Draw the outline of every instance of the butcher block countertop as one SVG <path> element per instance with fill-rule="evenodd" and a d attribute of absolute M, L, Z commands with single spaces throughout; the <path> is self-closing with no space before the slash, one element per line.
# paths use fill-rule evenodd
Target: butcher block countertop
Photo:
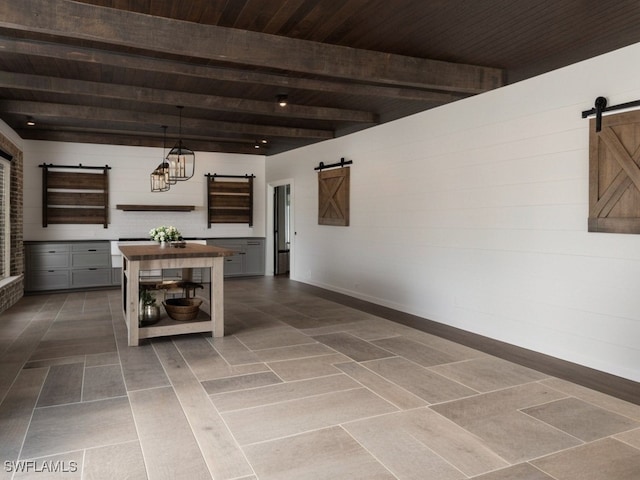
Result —
<path fill-rule="evenodd" d="M 124 245 L 119 247 L 124 257 L 130 261 L 155 260 L 164 259 L 218 257 L 230 256 L 236 253 L 232 250 L 220 247 L 192 243 L 188 243 L 182 248 L 178 248 L 166 246 L 162 247 L 159 244 L 155 245 Z"/>

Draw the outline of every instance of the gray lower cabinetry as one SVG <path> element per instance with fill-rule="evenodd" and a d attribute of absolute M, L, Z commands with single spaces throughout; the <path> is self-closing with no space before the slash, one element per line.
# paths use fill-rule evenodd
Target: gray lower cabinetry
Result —
<path fill-rule="evenodd" d="M 238 252 L 234 255 L 224 258 L 224 277 L 243 276 L 257 276 L 265 274 L 265 238 L 225 238 L 223 239 L 211 239 L 207 241 L 208 245 L 218 246 Z"/>
<path fill-rule="evenodd" d="M 25 244 L 26 268 L 26 278 L 25 291 L 31 291 L 62 290 L 109 286 L 114 285 L 114 273 L 111 266 L 110 243 L 105 241 L 89 241 L 85 242 L 43 242 Z"/>

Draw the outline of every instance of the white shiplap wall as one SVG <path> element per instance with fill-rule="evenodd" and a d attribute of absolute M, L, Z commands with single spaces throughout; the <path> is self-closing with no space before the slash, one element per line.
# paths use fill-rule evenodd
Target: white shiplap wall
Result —
<path fill-rule="evenodd" d="M 636 284 L 640 276 L 640 235 L 588 233 L 588 121 L 581 118 L 581 111 L 590 108 L 598 95 L 607 96 L 610 105 L 640 99 L 640 44 L 376 128 L 267 158 L 267 183 L 293 178 L 295 267 L 291 277 L 638 381 L 640 377 L 640 295 Z M 317 179 L 313 169 L 319 162 L 332 163 L 343 157 L 353 160 L 351 180 L 351 227 L 317 226 Z"/>
<path fill-rule="evenodd" d="M 192 179 L 174 184 L 168 192 L 150 193 L 149 174 L 161 162 L 163 151 L 157 148 L 133 147 L 37 141 L 26 140 L 24 144 L 24 240 L 115 239 L 126 237 L 146 237 L 150 229 L 159 225 L 175 225 L 185 237 L 265 236 L 264 191 L 265 167 L 264 156 L 196 152 L 196 171 Z M 42 169 L 38 166 L 44 163 L 62 165 L 110 166 L 109 176 L 110 188 L 110 226 L 106 229 L 101 225 L 52 225 L 42 228 Z M 255 174 L 256 178 L 254 184 L 254 226 L 250 227 L 246 224 L 215 224 L 207 228 L 206 173 L 234 175 Z M 190 212 L 124 212 L 115 208 L 119 204 L 172 205 L 194 205 L 196 209 Z"/>

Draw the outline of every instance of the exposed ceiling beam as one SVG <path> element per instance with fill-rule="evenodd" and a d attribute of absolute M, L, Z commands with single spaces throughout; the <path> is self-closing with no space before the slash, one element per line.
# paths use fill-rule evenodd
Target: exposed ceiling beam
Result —
<path fill-rule="evenodd" d="M 87 44 L 135 52 L 148 52 L 178 58 L 188 58 L 234 65 L 245 65 L 305 74 L 392 85 L 402 85 L 453 92 L 480 93 L 503 85 L 503 71 L 499 69 L 416 58 L 358 49 L 235 29 L 193 23 L 83 4 L 65 0 L 23 0 L 19 2 L 0 2 L 0 28 L 5 34 L 35 38 L 41 35 L 83 45 Z"/>
<path fill-rule="evenodd" d="M 0 71 L 0 88 L 35 91 L 68 95 L 72 97 L 83 96 L 166 105 L 177 105 L 218 111 L 239 112 L 279 117 L 351 122 L 372 124 L 377 122 L 376 114 L 368 112 L 334 108 L 297 105 L 293 102 L 285 108 L 280 107 L 275 100 L 268 102 L 239 98 L 234 98 L 155 89 L 142 87 L 83 81 L 14 73 Z"/>
<path fill-rule="evenodd" d="M 286 89 L 296 89 L 359 96 L 383 97 L 406 100 L 415 100 L 433 103 L 448 103 L 463 98 L 469 94 L 437 92 L 408 87 L 382 86 L 326 79 L 299 78 L 259 72 L 184 63 L 176 60 L 163 60 L 137 55 L 109 52 L 88 48 L 31 40 L 15 39 L 0 36 L 0 52 L 69 61 L 90 65 L 107 65 L 115 67 L 164 74 L 179 75 L 212 80 L 240 83 L 269 85 Z"/>
<path fill-rule="evenodd" d="M 177 125 L 176 116 L 96 107 L 38 102 L 3 100 L 0 104 L 1 111 L 9 114 L 35 117 L 42 120 L 59 120 L 63 125 L 66 118 L 75 118 L 95 122 L 99 124 L 109 122 L 122 125 L 137 125 L 141 124 L 154 125 Z M 278 137 L 328 139 L 335 137 L 333 132 L 327 130 L 296 128 L 291 127 L 247 124 L 182 117 L 182 124 L 183 132 L 192 128 L 207 132 L 214 137 L 219 132 L 223 132 L 256 136 L 261 137 Z"/>
<path fill-rule="evenodd" d="M 61 129 L 45 130 L 25 128 L 15 130 L 22 139 L 82 143 L 155 147 L 162 147 L 162 141 L 152 137 L 127 133 L 111 133 L 84 131 L 76 131 Z M 188 147 L 198 151 L 252 154 L 264 154 L 268 147 L 262 146 L 257 150 L 254 145 L 241 142 L 230 142 L 195 140 L 188 140 Z M 167 144 L 168 149 L 173 145 Z"/>

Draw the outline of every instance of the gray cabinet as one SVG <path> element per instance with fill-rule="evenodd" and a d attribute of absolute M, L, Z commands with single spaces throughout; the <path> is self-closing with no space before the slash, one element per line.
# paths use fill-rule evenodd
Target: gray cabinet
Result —
<path fill-rule="evenodd" d="M 232 238 L 210 239 L 206 241 L 208 245 L 217 246 L 234 250 L 236 254 L 228 257 L 224 257 L 224 277 L 245 276 L 257 276 L 265 274 L 265 238 L 258 238 L 246 237 L 244 238 Z"/>
<path fill-rule="evenodd" d="M 113 285 L 113 271 L 111 267 L 110 242 L 102 241 L 88 241 L 86 242 L 51 242 L 25 243 L 25 250 L 26 262 L 25 287 L 26 291 L 62 290 L 109 286 Z"/>

